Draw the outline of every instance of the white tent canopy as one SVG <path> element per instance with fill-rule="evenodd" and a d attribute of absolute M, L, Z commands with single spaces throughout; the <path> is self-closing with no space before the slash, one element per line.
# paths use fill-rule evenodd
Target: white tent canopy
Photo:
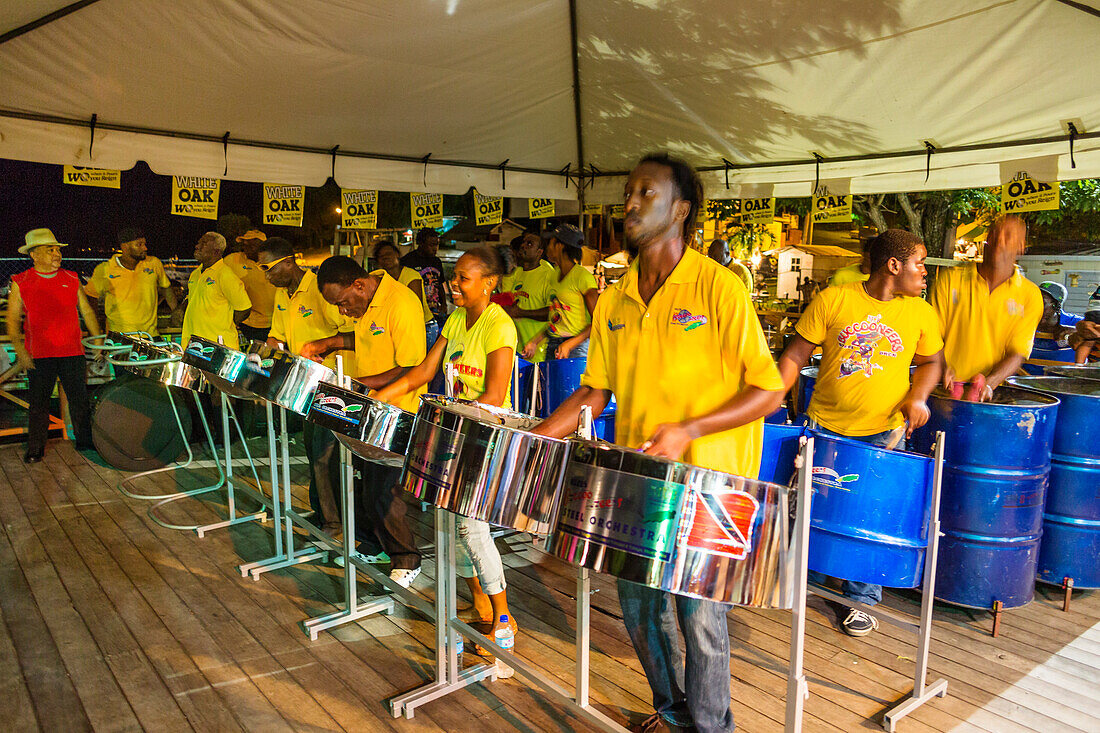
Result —
<path fill-rule="evenodd" d="M 990 0 L 966 5 L 953 0 L 583 0 L 461 0 L 190 0 L 184 4 L 135 0 L 25 0 L 0 4 L 0 157 L 121 170 L 144 159 L 156 173 L 320 185 L 332 174 L 341 187 L 462 193 L 474 185 L 482 194 L 576 199 L 578 191 L 561 170 L 597 172 L 586 199 L 609 202 L 621 199 L 622 175 L 644 151 L 669 150 L 704 170 L 709 197 L 748 195 L 746 184 L 774 184 L 775 195 L 808 196 L 816 179 L 850 178 L 853 193 L 997 185 L 1002 161 L 1052 156 L 1043 165 L 1063 180 L 1100 176 L 1100 0 Z M 1077 128 L 1072 168 L 1067 120 Z M 925 141 L 935 146 L 929 166 Z M 574 86 L 574 30 L 578 85 Z"/>

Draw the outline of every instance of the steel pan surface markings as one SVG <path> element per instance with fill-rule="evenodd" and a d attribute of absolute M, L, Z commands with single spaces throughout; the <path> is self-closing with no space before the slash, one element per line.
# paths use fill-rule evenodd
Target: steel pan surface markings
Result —
<path fill-rule="evenodd" d="M 200 370 L 184 362 L 180 353 L 174 350 L 170 350 L 163 344 L 139 338 L 133 338 L 128 353 L 123 359 L 121 350 L 111 357 L 112 363 L 135 374 L 169 386 L 173 386 L 197 392 L 202 391 L 206 386 L 204 375 Z"/>
<path fill-rule="evenodd" d="M 403 467 L 415 416 L 411 413 L 374 399 L 362 393 L 342 388 L 332 384 L 321 383 L 317 386 L 306 417 L 310 421 L 332 430 L 340 441 L 353 453 L 365 459 L 392 466 Z"/>
<path fill-rule="evenodd" d="M 573 441 L 557 529 L 551 540 L 550 549 L 560 559 L 629 581 L 687 596 L 760 607 L 790 607 L 793 588 L 793 553 L 788 525 L 788 488 L 664 459 L 601 442 Z"/>

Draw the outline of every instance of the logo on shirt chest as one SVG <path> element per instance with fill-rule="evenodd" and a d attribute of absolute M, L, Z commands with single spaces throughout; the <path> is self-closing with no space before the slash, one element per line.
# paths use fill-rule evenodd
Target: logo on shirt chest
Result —
<path fill-rule="evenodd" d="M 685 332 L 690 331 L 705 325 L 708 323 L 708 318 L 704 315 L 695 315 L 685 308 L 678 308 L 671 317 L 672 323 L 683 327 Z"/>
<path fill-rule="evenodd" d="M 310 317 L 313 313 L 313 311 L 304 305 L 300 305 L 298 309 L 299 315 L 304 318 Z"/>
<path fill-rule="evenodd" d="M 207 277 L 205 281 L 206 286 L 207 285 L 213 285 L 215 284 L 215 280 L 211 277 Z"/>
<path fill-rule="evenodd" d="M 607 324 L 608 330 L 611 332 L 619 331 L 625 328 L 625 322 L 620 322 L 616 323 L 609 319 L 608 318 Z"/>
<path fill-rule="evenodd" d="M 147 274 L 153 274 L 154 272 L 153 268 L 145 267 L 147 268 L 143 268 L 143 272 Z"/>
<path fill-rule="evenodd" d="M 1014 317 L 1022 315 L 1024 311 L 1023 305 L 1014 299 L 1008 299 L 1005 304 L 1006 311 L 1009 315 Z"/>
<path fill-rule="evenodd" d="M 372 336 L 377 336 L 381 335 L 385 333 L 385 329 L 382 327 L 377 325 L 375 321 L 372 320 L 369 327 Z"/>
<path fill-rule="evenodd" d="M 875 314 L 845 326 L 837 335 L 837 342 L 842 351 L 842 359 L 839 370 L 838 379 L 861 373 L 869 379 L 877 370 L 883 369 L 882 365 L 876 362 L 876 357 L 883 356 L 893 358 L 905 348 L 900 335 L 891 327 L 881 322 L 881 315 Z M 885 347 L 880 353 L 880 344 Z"/>

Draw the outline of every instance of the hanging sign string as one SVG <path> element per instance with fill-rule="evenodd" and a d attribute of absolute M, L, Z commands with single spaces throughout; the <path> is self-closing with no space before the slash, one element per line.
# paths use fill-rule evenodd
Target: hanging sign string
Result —
<path fill-rule="evenodd" d="M 331 178 L 335 183 L 335 168 L 337 153 L 341 145 L 336 145 L 330 150 L 331 160 Z"/>
<path fill-rule="evenodd" d="M 506 167 L 511 158 L 509 158 L 501 162 L 498 167 L 501 173 L 501 184 L 502 189 L 506 189 Z"/>
<path fill-rule="evenodd" d="M 433 154 L 430 153 L 425 155 L 422 161 L 424 167 L 423 172 L 423 182 L 425 187 L 427 187 L 426 176 L 428 163 Z"/>
<path fill-rule="evenodd" d="M 1074 122 L 1068 122 L 1067 124 L 1069 132 L 1069 145 L 1071 164 L 1071 168 L 1076 168 L 1074 156 L 1074 146 L 1075 138 L 1080 134 Z"/>
<path fill-rule="evenodd" d="M 733 165 L 729 160 L 723 157 L 722 160 L 725 170 L 725 187 L 728 191 L 730 189 L 729 174 L 730 170 Z"/>
<path fill-rule="evenodd" d="M 926 177 L 925 182 L 928 182 L 930 175 L 930 170 L 931 158 L 936 149 L 932 143 L 926 140 L 924 143 L 926 150 Z"/>
<path fill-rule="evenodd" d="M 820 154 L 814 152 L 812 154 L 815 159 L 815 183 L 813 189 L 812 195 L 816 195 L 819 186 L 820 176 L 820 166 L 824 159 Z"/>
<path fill-rule="evenodd" d="M 228 144 L 230 136 L 230 132 L 228 131 L 222 136 L 223 150 L 223 155 L 225 166 L 223 175 L 228 176 Z"/>
<path fill-rule="evenodd" d="M 90 138 L 88 155 L 89 159 L 92 159 L 92 154 L 94 143 L 95 132 L 98 116 L 99 115 L 93 113 L 90 120 Z"/>

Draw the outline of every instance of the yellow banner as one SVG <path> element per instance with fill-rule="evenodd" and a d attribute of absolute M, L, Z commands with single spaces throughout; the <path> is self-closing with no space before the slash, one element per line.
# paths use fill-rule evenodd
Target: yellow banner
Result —
<path fill-rule="evenodd" d="M 1018 171 L 1011 180 L 1001 185 L 1001 208 L 1007 213 L 1016 213 L 1029 211 L 1056 210 L 1060 209 L 1060 187 L 1058 183 L 1049 184 L 1034 179 L 1024 171 Z"/>
<path fill-rule="evenodd" d="M 218 218 L 218 207 L 220 187 L 220 180 L 215 178 L 184 176 L 173 176 L 170 209 L 170 214 L 214 220 Z"/>
<path fill-rule="evenodd" d="M 762 198 L 746 199 L 741 202 L 741 220 L 743 225 L 770 225 L 774 218 L 775 206 L 775 201 L 774 197 L 766 197 Z"/>
<path fill-rule="evenodd" d="M 345 229 L 377 229 L 377 202 L 378 194 L 377 190 L 365 190 L 341 189 L 341 226 Z"/>
<path fill-rule="evenodd" d="M 613 219 L 621 219 L 625 218 L 625 204 L 615 204 L 610 207 L 610 214 Z"/>
<path fill-rule="evenodd" d="M 121 172 L 117 170 L 102 169 L 65 165 L 63 169 L 63 182 L 67 184 L 76 185 L 120 189 Z"/>
<path fill-rule="evenodd" d="M 586 202 L 584 205 L 583 213 L 588 214 L 602 214 L 604 208 L 603 204 L 595 203 L 590 203 Z"/>
<path fill-rule="evenodd" d="M 473 193 L 474 197 L 475 219 L 477 226 L 498 224 L 502 222 L 503 210 L 503 197 L 497 196 L 489 196 L 481 194 L 474 189 Z"/>
<path fill-rule="evenodd" d="M 263 224 L 268 225 L 295 226 L 301 226 L 303 219 L 304 197 L 304 186 L 298 185 L 286 185 L 263 183 Z"/>
<path fill-rule="evenodd" d="M 546 218 L 555 216 L 555 203 L 553 199 L 545 198 L 534 198 L 529 200 L 529 218 Z"/>
<path fill-rule="evenodd" d="M 850 222 L 852 218 L 852 204 L 851 195 L 847 193 L 841 193 L 830 189 L 829 185 L 822 183 L 813 194 L 811 208 L 814 224 Z"/>
<path fill-rule="evenodd" d="M 442 194 L 422 193 L 410 193 L 411 226 L 414 230 L 422 228 L 439 228 L 443 225 L 442 202 Z"/>

